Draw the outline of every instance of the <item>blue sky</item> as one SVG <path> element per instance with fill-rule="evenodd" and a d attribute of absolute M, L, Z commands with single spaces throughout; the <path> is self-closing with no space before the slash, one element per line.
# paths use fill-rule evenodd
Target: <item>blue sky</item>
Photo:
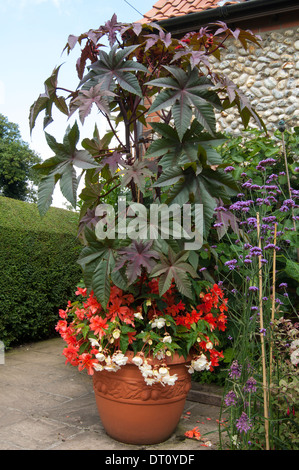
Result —
<path fill-rule="evenodd" d="M 143 14 L 150 10 L 156 0 L 128 0 L 131 6 L 124 0 L 0 0 L 0 55 L 1 59 L 0 76 L 0 113 L 6 116 L 8 120 L 18 124 L 24 141 L 44 159 L 51 156 L 51 150 L 47 147 L 42 127 L 43 116 L 39 118 L 31 136 L 29 130 L 28 117 L 31 104 L 35 101 L 39 94 L 44 92 L 44 82 L 50 75 L 55 66 L 65 63 L 61 69 L 61 85 L 76 87 L 78 82 L 74 69 L 74 64 L 79 54 L 79 45 L 70 56 L 61 53 L 66 43 L 69 34 L 77 35 L 104 24 L 115 12 L 119 21 L 130 22 L 140 20 L 140 14 L 132 8 L 133 6 Z M 56 115 L 57 121 L 46 128 L 47 132 L 56 137 L 59 142 L 68 124 L 67 117 Z"/>

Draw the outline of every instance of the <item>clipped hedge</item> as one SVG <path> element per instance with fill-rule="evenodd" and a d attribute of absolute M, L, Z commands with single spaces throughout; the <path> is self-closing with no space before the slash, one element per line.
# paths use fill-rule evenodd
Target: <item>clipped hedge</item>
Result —
<path fill-rule="evenodd" d="M 76 234 L 77 222 L 75 214 L 63 209 L 51 208 L 42 220 L 39 214 L 36 205 L 0 196 L 0 340 L 4 342 L 5 347 L 48 338 L 55 334 L 55 325 L 57 321 L 59 308 L 65 308 L 68 299 L 73 297 L 74 287 L 81 277 L 81 269 L 76 262 L 81 249 Z"/>

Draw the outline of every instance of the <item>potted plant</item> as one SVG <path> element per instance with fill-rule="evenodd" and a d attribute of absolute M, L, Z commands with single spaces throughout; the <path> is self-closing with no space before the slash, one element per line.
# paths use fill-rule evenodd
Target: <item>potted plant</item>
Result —
<path fill-rule="evenodd" d="M 62 144 L 45 131 L 46 139 L 55 156 L 36 166 L 43 176 L 40 184 L 38 206 L 42 216 L 51 204 L 54 187 L 59 182 L 62 193 L 74 207 L 79 203 L 80 211 L 79 234 L 84 245 L 78 261 L 82 267 L 84 284 L 77 289 L 78 300 L 61 311 L 57 329 L 67 343 L 64 353 L 68 362 L 88 371 L 93 376 L 97 402 L 101 418 L 108 433 L 116 439 L 135 444 L 161 442 L 169 437 L 178 423 L 190 385 L 190 374 L 195 370 L 213 369 L 218 364 L 220 339 L 217 334 L 225 329 L 227 304 L 222 292 L 208 272 L 201 269 L 200 254 L 210 250 L 207 239 L 215 208 L 220 200 L 227 203 L 238 188 L 232 176 L 224 171 L 221 157 L 214 148 L 223 141 L 223 136 L 216 132 L 215 112 L 237 105 L 245 126 L 251 116 L 263 126 L 244 95 L 232 82 L 211 70 L 208 56 L 213 55 L 219 59 L 226 38 L 235 37 L 246 47 L 248 41 L 259 42 L 250 31 L 231 30 L 222 22 L 179 39 L 173 38 L 156 24 L 147 25 L 118 23 L 115 15 L 105 25 L 78 36 L 70 35 L 65 48 L 68 54 L 78 43 L 82 48 L 76 67 L 80 85 L 74 91 L 58 86 L 59 65 L 45 82 L 45 93 L 40 95 L 30 109 L 31 131 L 40 112 L 45 111 L 44 128 L 51 123 L 53 104 L 69 118 L 78 110 L 80 122 L 83 126 L 94 106 L 110 130 L 103 134 L 95 124 L 93 136 L 82 140 L 81 148 L 77 148 L 80 137 L 78 122 L 68 126 Z M 78 201 L 76 196 L 83 174 L 85 179 Z"/>

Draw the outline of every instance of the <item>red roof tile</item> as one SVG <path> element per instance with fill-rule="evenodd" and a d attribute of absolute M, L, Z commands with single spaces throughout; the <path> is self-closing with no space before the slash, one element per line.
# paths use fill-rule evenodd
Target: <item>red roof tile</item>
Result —
<path fill-rule="evenodd" d="M 221 0 L 159 0 L 153 5 L 152 9 L 147 12 L 144 17 L 140 22 L 145 23 L 152 21 L 159 21 L 170 18 L 174 17 L 183 16 L 190 13 L 194 13 L 207 10 L 208 9 L 216 8 L 220 6 L 218 3 L 222 4 Z M 225 5 L 232 4 L 240 3 L 240 1 L 247 1 L 245 0 L 232 0 L 226 2 Z"/>

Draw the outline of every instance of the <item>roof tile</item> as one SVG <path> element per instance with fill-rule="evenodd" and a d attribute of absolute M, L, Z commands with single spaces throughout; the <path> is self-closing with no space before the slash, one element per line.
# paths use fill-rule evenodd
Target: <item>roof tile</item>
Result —
<path fill-rule="evenodd" d="M 167 19 L 172 17 L 181 16 L 191 13 L 203 11 L 211 8 L 215 8 L 219 7 L 219 0 L 159 0 L 153 5 L 152 9 L 147 12 L 141 22 L 144 23 L 148 21 L 158 21 L 163 19 Z M 240 2 L 237 0 L 231 0 L 225 4 L 234 4 Z M 247 0 L 240 0 L 245 1 Z"/>

